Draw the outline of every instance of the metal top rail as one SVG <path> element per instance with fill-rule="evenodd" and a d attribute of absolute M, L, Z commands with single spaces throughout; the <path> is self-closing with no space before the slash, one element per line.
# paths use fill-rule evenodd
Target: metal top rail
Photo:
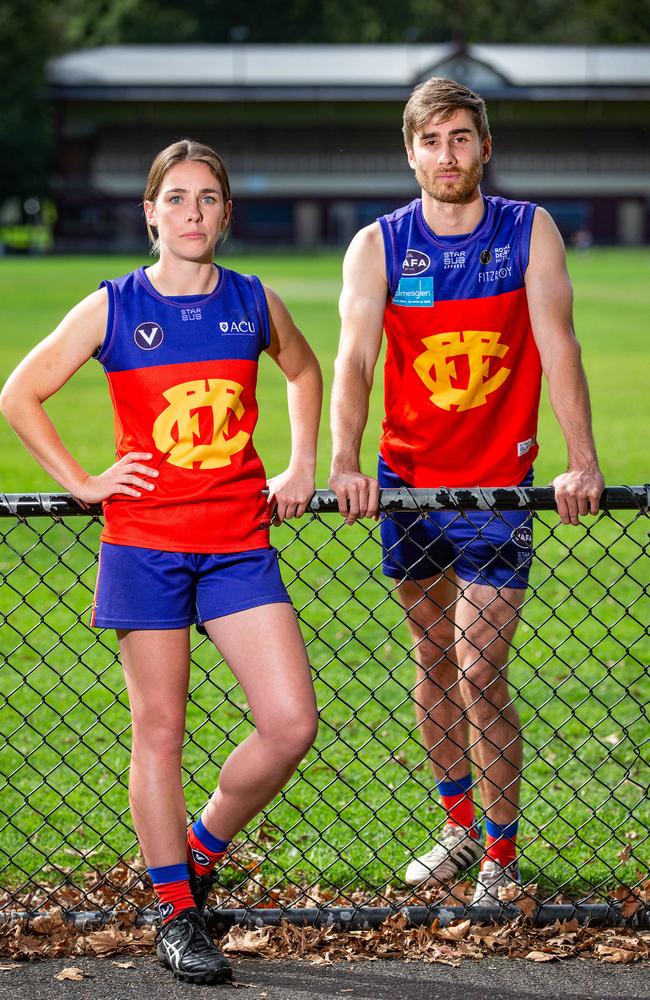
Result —
<path fill-rule="evenodd" d="M 384 489 L 380 491 L 380 509 L 385 512 L 400 510 L 509 510 L 521 508 L 532 510 L 555 510 L 554 487 L 548 487 L 478 488 L 451 489 L 447 488 L 419 489 L 404 487 L 397 489 Z M 102 515 L 101 504 L 83 506 L 68 493 L 0 493 L 0 517 L 24 517 L 47 516 L 53 517 L 88 516 L 97 517 Z M 647 513 L 650 507 L 650 484 L 633 486 L 612 486 L 604 488 L 600 501 L 603 510 L 640 510 Z M 317 489 L 308 508 L 315 513 L 334 513 L 339 509 L 335 494 L 331 490 Z"/>

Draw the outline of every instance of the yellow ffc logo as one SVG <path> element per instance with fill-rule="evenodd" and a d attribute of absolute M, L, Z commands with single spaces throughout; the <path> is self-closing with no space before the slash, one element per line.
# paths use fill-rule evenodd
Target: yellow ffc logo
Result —
<path fill-rule="evenodd" d="M 500 332 L 470 331 L 449 332 L 428 337 L 421 340 L 427 349 L 414 360 L 413 368 L 431 393 L 430 398 L 435 405 L 449 412 L 454 405 L 458 411 L 475 408 L 486 403 L 488 394 L 498 389 L 505 382 L 511 370 L 502 366 L 494 375 L 490 376 L 490 358 L 504 358 L 509 349 L 508 345 L 500 344 Z"/>
<path fill-rule="evenodd" d="M 213 469 L 230 465 L 232 455 L 243 450 L 251 435 L 241 430 L 231 437 L 226 437 L 231 413 L 241 420 L 246 410 L 239 399 L 244 387 L 237 382 L 225 379 L 200 379 L 176 385 L 162 393 L 169 404 L 155 420 L 152 433 L 157 449 L 166 453 L 171 464 L 184 468 L 193 469 L 197 463 L 200 469 Z M 211 420 L 211 439 L 209 443 L 198 443 L 202 437 L 205 441 L 207 434 L 200 431 L 201 413 L 204 420 Z"/>

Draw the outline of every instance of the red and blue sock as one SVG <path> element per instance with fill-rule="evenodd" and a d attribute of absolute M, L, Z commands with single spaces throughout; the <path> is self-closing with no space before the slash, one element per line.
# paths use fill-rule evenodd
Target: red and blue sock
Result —
<path fill-rule="evenodd" d="M 505 867 L 516 859 L 517 852 L 517 844 L 518 820 L 506 825 L 500 825 L 486 818 L 485 822 L 486 832 L 486 857 L 496 861 Z"/>
<path fill-rule="evenodd" d="M 448 779 L 437 782 L 437 788 L 441 798 L 441 803 L 447 814 L 447 821 L 457 826 L 466 828 L 471 837 L 478 839 L 480 831 L 476 823 L 476 816 L 472 792 L 473 779 L 470 773 L 458 779 Z"/>
<path fill-rule="evenodd" d="M 189 888 L 189 872 L 187 863 L 150 868 L 148 872 L 158 901 L 158 905 L 162 923 L 166 924 L 185 910 L 195 908 L 196 904 Z"/>
<path fill-rule="evenodd" d="M 198 875 L 210 874 L 218 861 L 222 860 L 225 855 L 230 842 L 222 840 L 211 833 L 204 825 L 200 817 L 188 831 L 187 842 L 187 855 L 189 868 Z"/>

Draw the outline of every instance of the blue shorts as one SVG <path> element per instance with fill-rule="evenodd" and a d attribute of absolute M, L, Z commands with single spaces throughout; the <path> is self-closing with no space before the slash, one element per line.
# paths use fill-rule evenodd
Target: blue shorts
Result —
<path fill-rule="evenodd" d="M 383 573 L 391 578 L 421 580 L 437 576 L 451 568 L 463 582 L 488 585 L 495 588 L 510 587 L 523 589 L 527 586 L 532 556 L 532 517 L 528 510 L 468 511 L 439 510 L 420 514 L 413 512 L 382 515 L 380 527 L 383 551 Z M 410 485 L 393 472 L 380 455 L 378 477 L 380 488 L 394 488 Z M 520 485 L 532 486 L 533 476 L 532 469 Z"/>
<path fill-rule="evenodd" d="M 98 575 L 91 624 L 99 628 L 132 629 L 174 629 L 202 623 L 209 620 L 270 603 L 291 603 L 281 577 L 276 550 L 272 547 L 225 554 L 198 554 L 173 552 L 101 542 Z"/>

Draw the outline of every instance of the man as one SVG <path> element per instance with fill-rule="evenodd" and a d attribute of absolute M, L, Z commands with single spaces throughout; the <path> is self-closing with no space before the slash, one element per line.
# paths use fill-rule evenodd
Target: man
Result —
<path fill-rule="evenodd" d="M 435 77 L 416 88 L 405 107 L 403 131 L 408 161 L 421 188 L 421 198 L 358 232 L 346 253 L 340 307 L 342 326 L 332 397 L 333 458 L 330 485 L 348 522 L 377 515 L 380 486 L 434 487 L 511 486 L 531 483 L 542 370 L 548 380 L 551 402 L 567 444 L 568 470 L 553 481 L 561 521 L 577 525 L 580 514 L 597 513 L 603 485 L 592 434 L 588 390 L 572 323 L 572 293 L 562 240 L 549 214 L 532 204 L 482 196 L 479 184 L 493 148 L 483 98 L 453 81 Z M 406 869 L 408 884 L 447 882 L 473 863 L 482 862 L 473 903 L 493 904 L 501 887 L 519 879 L 516 850 L 521 762 L 520 726 L 507 684 L 508 657 L 527 583 L 532 547 L 530 514 L 434 512 L 423 518 L 404 514 L 381 520 L 385 573 L 397 581 L 396 593 L 405 611 L 416 658 L 415 710 L 446 814 L 444 830 Z M 360 472 L 359 453 L 383 328 L 386 332 L 385 417 L 380 445 L 378 481 Z M 484 847 L 472 797 L 472 759 L 485 817 L 486 838 Z"/>

